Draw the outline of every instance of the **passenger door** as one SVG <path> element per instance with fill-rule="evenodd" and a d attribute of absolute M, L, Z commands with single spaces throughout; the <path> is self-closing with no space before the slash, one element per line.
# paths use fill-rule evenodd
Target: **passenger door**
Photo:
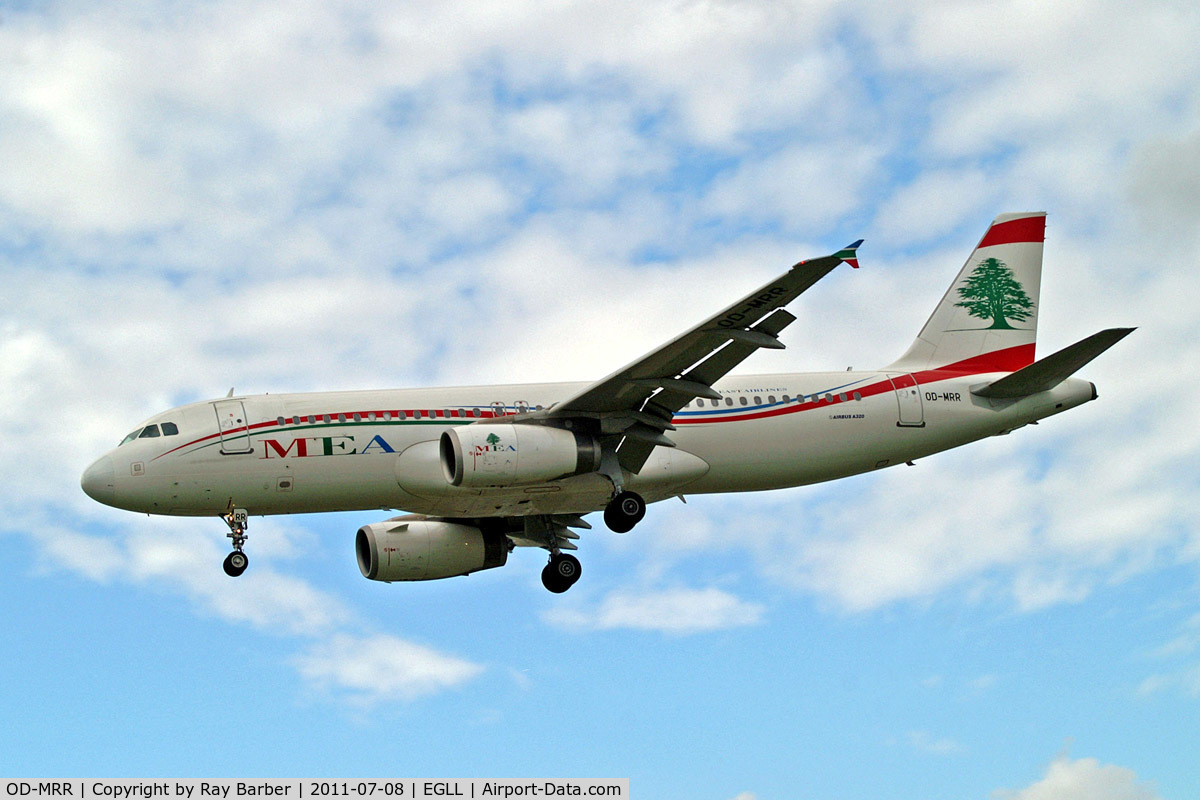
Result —
<path fill-rule="evenodd" d="M 925 423 L 923 417 L 923 405 L 918 384 L 914 376 L 910 374 L 899 374 L 888 376 L 893 387 L 898 404 L 898 426 L 907 427 L 924 427 Z"/>
<path fill-rule="evenodd" d="M 252 452 L 253 448 L 248 420 L 243 401 L 230 399 L 213 402 L 213 406 L 216 414 L 221 445 L 221 454 L 244 454 Z"/>

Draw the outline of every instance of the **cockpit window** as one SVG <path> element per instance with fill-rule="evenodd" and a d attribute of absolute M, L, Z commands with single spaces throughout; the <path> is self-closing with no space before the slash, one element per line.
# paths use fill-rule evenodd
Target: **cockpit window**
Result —
<path fill-rule="evenodd" d="M 161 434 L 159 425 L 151 425 L 137 429 L 129 434 L 119 443 L 118 447 L 128 443 L 139 438 L 155 438 L 161 436 L 171 436 L 178 435 L 179 431 L 177 425 L 172 422 L 165 422 L 161 424 Z"/>

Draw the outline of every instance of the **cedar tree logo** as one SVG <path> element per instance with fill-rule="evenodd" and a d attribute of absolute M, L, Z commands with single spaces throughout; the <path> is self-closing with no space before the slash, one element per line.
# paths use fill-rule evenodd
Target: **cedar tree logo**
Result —
<path fill-rule="evenodd" d="M 992 324 L 988 329 L 1014 329 L 1009 320 L 1022 321 L 1029 319 L 1034 304 L 1015 277 L 1012 270 L 1003 262 L 995 258 L 988 258 L 981 262 L 958 291 L 962 301 L 954 305 L 965 308 L 972 317 L 992 320 Z"/>

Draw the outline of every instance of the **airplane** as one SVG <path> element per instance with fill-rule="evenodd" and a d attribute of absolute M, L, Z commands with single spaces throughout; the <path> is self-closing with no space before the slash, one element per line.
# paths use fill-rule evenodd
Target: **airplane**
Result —
<path fill-rule="evenodd" d="M 857 269 L 860 240 L 831 255 L 801 261 L 781 275 L 651 352 L 594 383 L 563 383 L 233 396 L 184 405 L 150 417 L 84 471 L 80 486 L 90 497 L 112 507 L 150 514 L 221 517 L 233 546 L 222 567 L 233 578 L 245 572 L 249 516 L 378 509 L 405 514 L 358 528 L 353 546 L 364 577 L 383 582 L 444 579 L 502 566 L 516 547 L 538 547 L 550 552 L 541 579 L 550 592 L 566 592 L 582 575 L 576 545 L 589 513 L 601 511 L 611 531 L 625 534 L 642 520 L 650 503 L 691 494 L 761 491 L 818 483 L 901 464 L 987 437 L 1004 434 L 1098 398 L 1096 386 L 1072 375 L 1135 329 L 1105 329 L 1040 360 L 1034 360 L 1046 213 L 1006 213 L 995 218 L 905 354 L 877 370 L 732 376 L 731 371 L 755 351 L 785 348 L 778 335 L 797 318 L 784 308 L 843 262 Z"/>

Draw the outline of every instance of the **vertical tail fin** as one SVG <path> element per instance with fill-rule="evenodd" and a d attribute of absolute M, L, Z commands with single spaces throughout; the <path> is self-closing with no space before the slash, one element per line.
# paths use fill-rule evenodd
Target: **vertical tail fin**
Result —
<path fill-rule="evenodd" d="M 1006 213 L 996 217 L 905 355 L 885 369 L 909 372 L 943 368 L 969 361 L 969 368 L 976 371 L 1014 371 L 1032 363 L 1034 358 L 1046 212 Z"/>

